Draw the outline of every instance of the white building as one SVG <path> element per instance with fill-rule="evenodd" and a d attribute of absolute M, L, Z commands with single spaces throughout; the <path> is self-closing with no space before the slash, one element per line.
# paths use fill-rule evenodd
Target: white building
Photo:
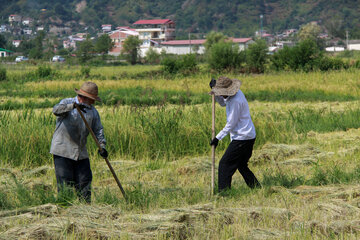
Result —
<path fill-rule="evenodd" d="M 34 19 L 29 18 L 25 18 L 22 20 L 22 24 L 28 26 L 31 24 L 32 24 L 33 20 Z"/>
<path fill-rule="evenodd" d="M 24 34 L 31 35 L 32 34 L 32 30 L 30 29 L 25 29 L 23 30 Z"/>
<path fill-rule="evenodd" d="M 360 40 L 349 40 L 347 47 L 347 50 L 360 50 Z"/>
<path fill-rule="evenodd" d="M 112 29 L 112 25 L 109 24 L 105 24 L 100 27 L 102 27 L 102 31 L 105 32 L 110 32 Z"/>
<path fill-rule="evenodd" d="M 63 47 L 66 49 L 72 48 L 76 50 L 77 48 L 77 43 L 80 42 L 84 41 L 86 39 L 79 37 L 78 38 L 75 34 L 75 36 L 69 36 L 68 39 L 63 41 Z"/>
<path fill-rule="evenodd" d="M 143 41 L 143 42 L 140 48 L 143 57 L 147 51 L 151 47 L 158 47 L 160 43 L 171 40 L 175 39 L 175 24 L 172 20 L 168 19 L 155 19 L 153 20 L 139 20 L 134 23 L 135 27 L 135 31 L 139 33 L 139 39 Z"/>
<path fill-rule="evenodd" d="M 7 27 L 6 25 L 1 25 L 0 28 L 0 32 L 6 32 L 8 28 Z"/>
<path fill-rule="evenodd" d="M 12 43 L 13 46 L 18 47 L 19 47 L 19 46 L 21 42 L 21 40 L 13 40 Z"/>
<path fill-rule="evenodd" d="M 194 40 L 175 40 L 163 42 L 161 44 L 161 48 L 165 50 L 166 53 L 171 54 L 183 55 L 184 54 L 194 53 L 203 54 L 205 51 L 204 43 L 206 42 L 206 39 L 198 39 Z"/>
<path fill-rule="evenodd" d="M 19 15 L 13 14 L 11 15 L 10 15 L 8 20 L 10 23 L 13 22 L 20 22 L 21 20 L 21 16 Z"/>
<path fill-rule="evenodd" d="M 340 52 L 345 50 L 345 49 L 344 47 L 334 46 L 330 46 L 332 47 L 327 47 L 324 49 L 328 52 Z"/>
<path fill-rule="evenodd" d="M 0 48 L 0 57 L 6 57 L 12 55 L 10 54 L 14 52 L 11 51 L 6 49 Z"/>
<path fill-rule="evenodd" d="M 204 44 L 206 41 L 206 39 L 198 39 L 194 40 L 175 40 L 163 42 L 161 44 L 161 49 L 165 49 L 166 53 L 180 55 L 192 53 L 204 54 L 205 50 Z M 242 51 L 248 48 L 248 45 L 254 43 L 254 41 L 250 38 L 230 38 L 229 40 L 238 45 L 239 46 L 239 50 Z"/>

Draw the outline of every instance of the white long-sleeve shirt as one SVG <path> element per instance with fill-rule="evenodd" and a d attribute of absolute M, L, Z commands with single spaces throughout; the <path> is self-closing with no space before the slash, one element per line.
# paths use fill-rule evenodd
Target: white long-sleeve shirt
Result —
<path fill-rule="evenodd" d="M 226 106 L 227 122 L 224 128 L 217 134 L 216 138 L 220 140 L 230 133 L 230 137 L 231 141 L 234 140 L 247 140 L 254 139 L 256 136 L 255 126 L 254 125 L 251 118 L 247 100 L 240 89 L 234 96 L 227 97 L 226 99 L 221 96 L 216 96 L 216 101 L 222 106 Z"/>

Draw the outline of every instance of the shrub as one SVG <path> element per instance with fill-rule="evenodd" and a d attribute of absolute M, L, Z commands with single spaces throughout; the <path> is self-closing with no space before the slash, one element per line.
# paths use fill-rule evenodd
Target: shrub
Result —
<path fill-rule="evenodd" d="M 274 54 L 271 59 L 271 63 L 273 68 L 278 71 L 281 70 L 285 70 L 289 68 L 292 64 L 289 63 L 292 61 L 293 61 L 292 50 L 287 46 L 285 46 L 285 47 Z"/>
<path fill-rule="evenodd" d="M 317 45 L 315 41 L 308 39 L 301 42 L 293 48 L 289 48 L 285 47 L 284 49 L 280 50 L 276 53 L 274 55 L 271 59 L 272 66 L 277 70 L 283 70 L 289 68 L 294 71 L 298 70 L 309 71 L 319 68 L 318 63 L 319 65 L 323 57 L 322 53 Z"/>
<path fill-rule="evenodd" d="M 240 55 L 239 54 L 239 50 L 238 46 L 234 45 L 230 42 L 219 42 L 214 44 L 213 44 L 209 51 L 208 60 L 207 58 L 208 62 L 210 68 L 217 71 L 221 71 L 227 69 L 234 69 L 240 67 L 241 61 Z"/>
<path fill-rule="evenodd" d="M 0 81 L 5 81 L 7 79 L 7 75 L 6 70 L 5 68 L 0 68 Z"/>
<path fill-rule="evenodd" d="M 163 72 L 167 74 L 175 74 L 180 72 L 183 74 L 188 74 L 198 70 L 198 68 L 196 60 L 196 56 L 193 54 L 188 54 L 179 57 L 169 56 L 165 57 L 161 62 Z"/>
<path fill-rule="evenodd" d="M 49 66 L 43 65 L 45 66 L 39 66 L 37 70 L 36 71 L 36 75 L 41 78 L 44 78 L 50 76 L 54 74 L 54 70 Z"/>
<path fill-rule="evenodd" d="M 350 67 L 345 63 L 341 59 L 337 58 L 324 57 L 320 59 L 319 60 L 317 63 L 317 67 L 322 71 L 334 70 L 338 70 Z"/>
<path fill-rule="evenodd" d="M 266 41 L 262 40 L 258 40 L 253 44 L 251 44 L 246 52 L 246 62 L 250 68 L 251 72 L 263 73 L 265 69 L 265 64 L 267 60 L 268 57 L 267 52 L 268 51 Z"/>
<path fill-rule="evenodd" d="M 179 65 L 176 59 L 177 58 L 171 57 L 165 57 L 161 62 L 163 72 L 167 74 L 174 74 L 178 72 L 179 70 Z"/>
<path fill-rule="evenodd" d="M 292 69 L 295 70 L 300 69 L 305 71 L 309 71 L 313 70 L 316 65 L 315 63 L 321 59 L 322 57 L 322 53 L 319 48 L 315 41 L 311 40 L 312 39 L 308 39 L 301 42 L 296 46 L 293 49 L 293 61 L 291 61 L 293 64 Z"/>
<path fill-rule="evenodd" d="M 90 75 L 91 68 L 90 67 L 82 66 L 80 72 L 81 70 L 81 76 L 86 77 L 84 78 L 88 78 Z"/>
<path fill-rule="evenodd" d="M 196 72 L 198 69 L 197 62 L 195 54 L 187 54 L 183 56 L 182 55 L 180 62 L 178 63 L 180 70 L 183 74 L 188 74 L 194 72 Z"/>
<path fill-rule="evenodd" d="M 149 48 L 149 49 L 146 53 L 145 59 L 146 63 L 153 64 L 158 64 L 160 61 L 160 55 L 157 51 L 152 48 Z"/>

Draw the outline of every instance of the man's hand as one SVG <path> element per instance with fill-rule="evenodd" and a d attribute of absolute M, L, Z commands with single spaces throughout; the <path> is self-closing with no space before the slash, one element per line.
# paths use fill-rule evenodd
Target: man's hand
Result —
<path fill-rule="evenodd" d="M 87 108 L 87 106 L 85 104 L 81 103 L 79 104 L 75 102 L 74 105 L 73 103 L 74 108 L 79 107 L 82 112 L 86 113 L 85 108 Z"/>
<path fill-rule="evenodd" d="M 107 158 L 108 157 L 108 153 L 105 148 L 100 149 L 102 150 L 98 150 L 99 155 L 104 158 Z"/>
<path fill-rule="evenodd" d="M 216 148 L 218 144 L 219 140 L 216 138 L 212 139 L 212 140 L 210 144 L 211 145 L 212 145 Z"/>
<path fill-rule="evenodd" d="M 212 89 L 216 84 L 216 79 L 214 79 L 212 78 L 209 84 L 210 88 Z"/>

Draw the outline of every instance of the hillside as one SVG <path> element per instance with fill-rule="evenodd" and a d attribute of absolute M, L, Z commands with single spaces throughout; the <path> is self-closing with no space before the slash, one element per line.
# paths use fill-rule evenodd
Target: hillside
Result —
<path fill-rule="evenodd" d="M 297 28 L 302 24 L 312 21 L 317 21 L 328 30 L 330 35 L 340 37 L 345 37 L 345 31 L 349 30 L 350 38 L 360 37 L 360 15 L 359 6 L 355 0 L 345 0 L 341 1 L 331 0 L 306 1 L 292 0 L 261 0 L 247 1 L 241 0 L 233 1 L 211 0 L 176 0 L 172 1 L 160 0 L 151 1 L 147 0 L 125 0 L 121 1 L 111 0 L 64 0 L 60 2 L 55 0 L 15 0 L 11 1 L 5 0 L 0 0 L 1 7 L 0 12 L 2 22 L 6 22 L 9 14 L 19 14 L 41 20 L 45 22 L 52 22 L 58 24 L 66 24 L 80 30 L 87 26 L 96 29 L 100 28 L 101 24 L 112 24 L 116 26 L 129 25 L 139 19 L 168 18 L 175 20 L 177 25 L 177 36 L 185 37 L 189 31 L 193 33 L 206 33 L 212 30 L 221 31 L 230 36 L 252 36 L 260 27 L 260 15 L 264 14 L 263 23 L 264 29 L 274 33 L 289 28 Z"/>

